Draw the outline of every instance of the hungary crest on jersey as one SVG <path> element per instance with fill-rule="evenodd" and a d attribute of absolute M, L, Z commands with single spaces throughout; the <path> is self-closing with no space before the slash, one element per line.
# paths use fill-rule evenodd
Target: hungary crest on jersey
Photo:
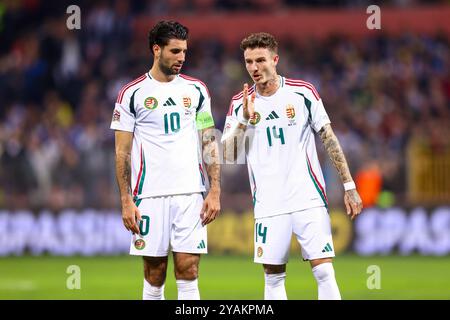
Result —
<path fill-rule="evenodd" d="M 293 105 L 292 104 L 288 104 L 286 107 L 286 115 L 289 120 L 289 122 L 288 126 L 296 125 L 295 118 L 295 109 Z"/>
<path fill-rule="evenodd" d="M 190 109 L 192 104 L 191 99 L 189 96 L 183 96 L 183 105 L 185 108 L 185 114 L 187 115 L 191 113 L 191 110 Z"/>
<path fill-rule="evenodd" d="M 185 108 L 190 108 L 191 106 L 191 98 L 186 96 L 184 97 L 183 98 L 183 104 Z"/>
<path fill-rule="evenodd" d="M 158 106 L 158 102 L 156 98 L 152 97 L 148 97 L 144 100 L 144 104 L 145 108 L 152 110 L 154 109 Z"/>
<path fill-rule="evenodd" d="M 295 117 L 295 109 L 293 105 L 289 104 L 286 107 L 286 114 L 289 119 L 294 119 Z"/>
<path fill-rule="evenodd" d="M 250 118 L 249 123 L 253 125 L 255 125 L 260 122 L 261 117 L 260 113 L 256 112 L 254 112 L 254 115 Z"/>

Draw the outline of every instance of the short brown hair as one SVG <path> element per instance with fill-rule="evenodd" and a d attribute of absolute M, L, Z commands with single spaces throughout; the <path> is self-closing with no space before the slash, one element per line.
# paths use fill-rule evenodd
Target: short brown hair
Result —
<path fill-rule="evenodd" d="M 266 48 L 276 53 L 278 52 L 278 44 L 273 35 L 263 32 L 259 32 L 261 33 L 254 33 L 245 38 L 241 41 L 240 48 L 244 51 L 248 48 L 252 49 L 259 48 Z"/>

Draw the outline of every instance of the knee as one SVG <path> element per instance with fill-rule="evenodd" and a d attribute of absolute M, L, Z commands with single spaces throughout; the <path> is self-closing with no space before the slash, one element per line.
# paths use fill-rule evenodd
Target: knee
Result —
<path fill-rule="evenodd" d="M 190 263 L 186 264 L 180 264 L 176 266 L 175 271 L 175 278 L 178 280 L 194 280 L 198 278 L 198 265 L 195 263 Z"/>
<path fill-rule="evenodd" d="M 263 266 L 265 274 L 275 274 L 284 273 L 286 270 L 286 265 L 270 265 L 264 264 Z"/>
<path fill-rule="evenodd" d="M 148 276 L 146 276 L 146 280 L 153 286 L 161 287 L 165 282 L 166 276 L 166 271 L 158 270 L 158 272 L 153 272 Z"/>
<path fill-rule="evenodd" d="M 334 270 L 333 266 L 331 262 L 325 262 L 327 263 L 323 263 L 319 264 L 312 268 L 312 273 L 313 271 L 314 276 L 318 282 L 322 282 L 326 281 L 335 277 Z"/>
<path fill-rule="evenodd" d="M 153 286 L 160 287 L 165 283 L 166 276 L 167 264 L 166 263 L 152 264 L 145 262 L 144 265 L 144 276 L 147 281 Z"/>

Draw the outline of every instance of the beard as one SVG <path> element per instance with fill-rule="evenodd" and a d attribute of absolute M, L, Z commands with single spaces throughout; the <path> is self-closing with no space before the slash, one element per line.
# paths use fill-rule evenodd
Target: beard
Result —
<path fill-rule="evenodd" d="M 175 71 L 175 70 L 171 68 L 172 67 L 164 63 L 164 61 L 160 60 L 159 63 L 159 68 L 161 71 L 163 73 L 168 76 L 175 75 L 179 74 L 179 71 Z"/>

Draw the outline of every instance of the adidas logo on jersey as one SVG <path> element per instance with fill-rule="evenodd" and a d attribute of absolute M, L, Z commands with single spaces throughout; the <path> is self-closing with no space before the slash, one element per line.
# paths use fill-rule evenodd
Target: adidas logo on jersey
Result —
<path fill-rule="evenodd" d="M 205 244 L 204 240 L 201 240 L 201 241 L 197 247 L 197 249 L 204 249 L 206 247 Z"/>
<path fill-rule="evenodd" d="M 330 244 L 328 242 L 322 251 L 322 253 L 329 252 L 333 251 L 333 250 Z"/>
<path fill-rule="evenodd" d="M 175 106 L 176 104 L 170 96 L 163 105 L 164 106 Z"/>
<path fill-rule="evenodd" d="M 275 111 L 272 111 L 266 119 L 266 120 L 270 120 L 279 118 L 279 117 Z"/>

